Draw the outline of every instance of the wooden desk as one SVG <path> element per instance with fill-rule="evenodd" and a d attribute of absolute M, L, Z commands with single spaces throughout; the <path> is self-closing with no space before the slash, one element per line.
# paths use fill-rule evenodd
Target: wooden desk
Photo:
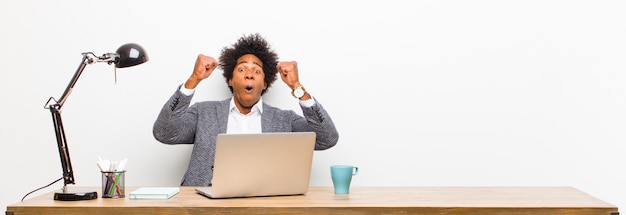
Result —
<path fill-rule="evenodd" d="M 182 187 L 180 193 L 168 200 L 130 200 L 127 194 L 125 199 L 102 199 L 69 202 L 53 200 L 53 192 L 7 206 L 6 215 L 39 214 L 205 214 L 216 213 L 239 214 L 479 214 L 483 215 L 496 214 L 526 214 L 609 215 L 619 214 L 617 207 L 571 187 L 352 187 L 348 199 L 336 199 L 331 187 L 311 187 L 306 195 L 225 199 L 210 199 L 195 193 L 194 187 Z M 138 187 L 127 187 L 127 191 L 133 191 Z M 98 190 L 100 187 L 93 187 L 88 190 Z"/>

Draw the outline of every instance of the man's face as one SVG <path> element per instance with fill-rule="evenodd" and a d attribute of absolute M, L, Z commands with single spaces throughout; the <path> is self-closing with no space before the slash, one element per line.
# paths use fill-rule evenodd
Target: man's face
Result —
<path fill-rule="evenodd" d="M 232 87 L 236 106 L 238 107 L 241 113 L 245 114 L 249 113 L 253 105 L 254 105 L 260 100 L 262 91 L 268 88 L 264 81 L 265 74 L 263 70 L 263 64 L 259 58 L 251 54 L 247 54 L 238 58 L 233 73 L 233 78 L 227 83 Z"/>

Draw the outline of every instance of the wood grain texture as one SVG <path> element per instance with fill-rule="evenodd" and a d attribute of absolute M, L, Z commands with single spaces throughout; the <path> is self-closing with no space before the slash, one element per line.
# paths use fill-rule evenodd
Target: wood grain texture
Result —
<path fill-rule="evenodd" d="M 127 197 L 122 199 L 107 199 L 99 198 L 94 200 L 70 202 L 53 200 L 53 192 L 8 206 L 6 213 L 18 215 L 25 214 L 162 214 L 272 214 L 486 214 L 508 214 L 519 215 L 526 214 L 609 215 L 618 211 L 617 207 L 571 187 L 352 187 L 348 199 L 337 199 L 331 187 L 311 187 L 306 195 L 221 199 L 210 199 L 195 193 L 194 187 L 181 187 L 181 192 L 169 200 L 131 200 Z M 130 192 L 139 187 L 127 187 Z"/>

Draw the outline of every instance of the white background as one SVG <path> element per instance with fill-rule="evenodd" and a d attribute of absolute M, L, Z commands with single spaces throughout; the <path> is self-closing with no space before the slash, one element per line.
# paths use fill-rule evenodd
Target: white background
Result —
<path fill-rule="evenodd" d="M 265 36 L 283 60 L 298 60 L 301 81 L 330 113 L 341 135 L 337 147 L 315 153 L 311 185 L 331 186 L 329 164 L 352 164 L 360 167 L 360 174 L 353 179 L 353 186 L 572 186 L 619 207 L 626 207 L 626 156 L 626 60 L 626 3 L 622 1 L 505 1 L 499 0 L 415 1 L 32 1 L 5 0 L 0 2 L 0 95 L 2 191 L 0 207 L 17 202 L 27 193 L 62 177 L 50 112 L 42 107 L 50 96 L 59 98 L 80 62 L 82 52 L 93 52 L 98 55 L 114 51 L 122 44 L 132 42 L 143 45 L 151 60 L 143 65 L 118 70 L 115 85 L 113 66 L 102 64 L 88 65 L 63 108 L 63 118 L 78 186 L 100 186 L 101 181 L 96 162 L 98 156 L 114 160 L 128 159 L 127 186 L 178 186 L 192 149 L 190 145 L 164 145 L 154 140 L 150 129 L 160 109 L 174 91 L 191 73 L 196 55 L 201 53 L 217 57 L 224 46 L 230 45 L 243 35 L 257 32 Z M 200 85 L 194 100 L 221 100 L 231 96 L 219 69 L 214 75 Z M 281 108 L 299 110 L 286 85 L 278 79 L 263 100 Z M 29 197 L 61 188 L 61 181 Z"/>

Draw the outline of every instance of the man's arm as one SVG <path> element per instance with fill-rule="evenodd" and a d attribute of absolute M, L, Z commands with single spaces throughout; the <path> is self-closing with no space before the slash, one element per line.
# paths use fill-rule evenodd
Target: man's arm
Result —
<path fill-rule="evenodd" d="M 316 143 L 315 150 L 323 150 L 328 149 L 336 145 L 338 141 L 339 137 L 338 132 L 330 116 L 320 103 L 316 100 L 314 105 L 310 107 L 301 106 L 307 124 L 316 134 Z"/>
<path fill-rule="evenodd" d="M 194 106 L 189 107 L 192 97 L 182 94 L 178 88 L 176 91 L 163 106 L 153 126 L 153 136 L 159 141 L 166 144 L 192 144 L 194 140 L 195 132 L 197 121 L 197 112 Z"/>

